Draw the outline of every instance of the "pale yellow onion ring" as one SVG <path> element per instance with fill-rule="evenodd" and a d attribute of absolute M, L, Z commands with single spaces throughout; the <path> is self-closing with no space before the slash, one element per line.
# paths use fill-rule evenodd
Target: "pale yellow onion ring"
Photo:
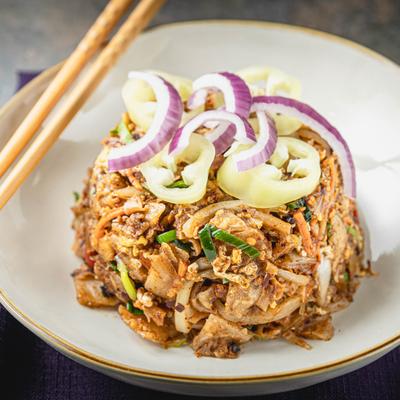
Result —
<path fill-rule="evenodd" d="M 156 98 L 152 89 L 147 83 L 139 79 L 129 79 L 124 85 L 121 92 L 125 106 L 132 121 L 142 130 L 147 131 L 152 122 L 157 106 Z M 170 74 L 160 71 L 147 71 L 147 72 L 160 76 L 175 87 L 183 102 L 188 99 L 192 92 L 192 81 L 188 79 Z M 183 113 L 182 118 L 183 122 L 188 120 L 200 112 L 204 110 L 203 106 L 195 110 L 193 110 L 189 113 Z"/>
<path fill-rule="evenodd" d="M 247 82 L 253 96 L 267 95 L 268 96 L 281 95 L 299 100 L 301 96 L 301 86 L 300 81 L 295 78 L 288 75 L 277 69 L 266 66 L 251 66 L 238 71 L 236 74 Z M 301 122 L 294 118 L 281 115 L 273 115 L 278 134 L 282 136 L 289 135 L 296 131 L 302 126 Z M 258 122 L 256 118 L 250 118 L 249 121 L 252 126 L 254 131 L 258 133 Z M 257 83 L 261 83 L 262 87 L 255 86 Z"/>
<path fill-rule="evenodd" d="M 277 142 L 286 146 L 290 154 L 301 160 L 291 160 L 288 165 L 288 172 L 295 176 L 287 180 L 281 180 L 282 172 L 276 166 L 268 164 L 262 164 L 250 170 L 242 172 L 237 171 L 233 156 L 232 154 L 226 159 L 218 171 L 217 178 L 218 185 L 227 193 L 241 200 L 248 205 L 259 208 L 268 208 L 277 207 L 307 195 L 313 192 L 319 183 L 321 172 L 319 154 L 312 146 L 298 139 L 284 137 L 280 137 Z"/>
<path fill-rule="evenodd" d="M 190 140 L 189 146 L 173 160 L 169 160 L 166 149 L 147 162 L 139 166 L 139 168 L 145 178 L 147 189 L 160 199 L 176 204 L 186 204 L 193 203 L 201 199 L 205 195 L 208 178 L 208 172 L 215 156 L 215 149 L 211 142 L 210 142 L 202 136 L 197 134 L 192 134 Z M 184 168 L 181 173 L 183 181 L 190 186 L 187 188 L 167 188 L 174 180 L 174 164 L 181 161 L 188 163 Z"/>

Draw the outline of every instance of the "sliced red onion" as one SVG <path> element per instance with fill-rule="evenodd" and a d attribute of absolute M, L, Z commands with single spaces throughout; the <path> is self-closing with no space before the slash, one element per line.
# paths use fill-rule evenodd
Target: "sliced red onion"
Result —
<path fill-rule="evenodd" d="M 169 154 L 173 156 L 178 154 L 189 145 L 190 135 L 207 121 L 214 120 L 218 120 L 222 122 L 226 122 L 230 125 L 233 125 L 233 129 L 225 129 L 221 128 L 220 131 L 214 134 L 215 131 L 211 132 L 208 137 L 213 143 L 216 148 L 227 148 L 232 144 L 234 139 L 244 144 L 252 143 L 256 141 L 256 137 L 252 128 L 246 120 L 235 114 L 227 111 L 217 110 L 209 110 L 197 115 L 193 118 L 185 125 L 178 130 L 173 137 L 169 147 Z"/>
<path fill-rule="evenodd" d="M 132 71 L 127 75 L 131 79 L 141 79 L 150 85 L 154 92 L 157 100 L 157 108 L 151 125 L 144 136 L 136 141 L 121 147 L 111 149 L 108 158 L 108 167 L 110 172 L 116 171 L 133 167 L 147 161 L 163 149 L 173 136 L 179 126 L 183 111 L 182 103 L 179 95 L 175 88 L 161 77 L 149 73 Z"/>
<path fill-rule="evenodd" d="M 233 158 L 236 163 L 238 171 L 246 171 L 266 162 L 270 157 L 274 151 L 277 143 L 277 132 L 275 124 L 272 118 L 266 113 L 262 111 L 257 111 L 256 113 L 259 125 L 259 134 L 257 142 L 250 148 L 233 155 Z"/>
<path fill-rule="evenodd" d="M 319 296 L 318 300 L 321 305 L 325 304 L 332 273 L 331 261 L 327 258 L 322 256 L 320 264 L 318 266 L 316 274 L 317 274 L 318 284 Z"/>
<path fill-rule="evenodd" d="M 200 101 L 206 102 L 207 95 L 208 91 L 221 91 L 224 97 L 226 110 L 237 114 L 243 118 L 248 118 L 252 101 L 251 93 L 245 81 L 235 74 L 228 72 L 222 72 L 218 73 L 214 73 L 206 74 L 197 79 L 193 83 L 193 88 L 194 92 L 188 102 L 199 106 Z"/>
<path fill-rule="evenodd" d="M 225 152 L 232 144 L 234 140 L 236 131 L 235 125 L 228 122 L 224 122 L 210 121 L 211 122 L 217 122 L 217 126 L 210 132 L 205 135 L 208 140 L 214 144 L 216 154 L 221 154 Z M 206 127 L 208 120 L 204 125 Z"/>
<path fill-rule="evenodd" d="M 188 102 L 188 107 L 196 108 L 205 103 L 207 99 L 207 95 L 210 91 L 215 92 L 222 91 L 225 101 L 225 105 L 219 108 L 237 114 L 243 118 L 248 118 L 252 101 L 250 91 L 247 85 L 241 78 L 234 74 L 227 72 L 215 73 L 206 74 L 197 79 L 193 83 L 193 88 L 194 92 Z M 227 123 L 220 124 L 216 121 L 211 120 L 204 123 L 207 128 L 213 129 L 217 132 L 209 134 L 212 137 L 222 138 L 218 141 L 211 140 L 216 144 L 216 154 L 220 154 L 227 149 L 224 143 L 229 143 L 230 139 L 234 133 L 235 127 Z"/>
<path fill-rule="evenodd" d="M 316 132 L 329 144 L 338 157 L 343 179 L 344 191 L 349 197 L 356 198 L 356 189 L 355 168 L 351 153 L 347 143 L 337 129 L 330 124 L 326 119 L 310 106 L 295 99 L 278 96 L 259 96 L 253 98 L 253 103 L 252 110 L 257 111 L 263 111 L 269 113 L 279 113 L 296 118 Z"/>

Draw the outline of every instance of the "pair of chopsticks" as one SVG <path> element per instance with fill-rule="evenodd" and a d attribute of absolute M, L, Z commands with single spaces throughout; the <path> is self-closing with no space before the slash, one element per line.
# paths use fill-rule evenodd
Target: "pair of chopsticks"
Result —
<path fill-rule="evenodd" d="M 48 122 L 0 185 L 0 209 L 4 206 L 39 163 L 72 119 L 130 43 L 148 24 L 161 7 L 165 0 L 141 0 L 107 45 L 101 52 L 82 79 L 71 91 L 60 108 Z M 0 178 L 2 177 L 40 127 L 43 122 L 61 97 L 77 77 L 85 65 L 104 41 L 132 2 L 132 0 L 111 0 L 77 47 L 67 60 L 52 82 L 20 125 L 0 153 Z"/>

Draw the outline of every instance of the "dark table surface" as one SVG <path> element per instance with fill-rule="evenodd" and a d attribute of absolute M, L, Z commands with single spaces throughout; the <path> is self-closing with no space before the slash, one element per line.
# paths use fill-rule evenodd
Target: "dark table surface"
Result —
<path fill-rule="evenodd" d="M 213 18 L 254 19 L 289 23 L 315 28 L 344 36 L 374 49 L 400 63 L 400 0 L 170 0 L 153 22 L 154 25 L 176 21 Z M 15 400 L 62 400 L 66 399 L 81 400 L 119 400 L 156 398 L 171 399 L 184 399 L 190 397 L 159 393 L 128 385 L 104 376 L 79 365 L 59 354 L 24 328 L 1 307 L 0 312 L 0 398 Z M 105 4 L 107 0 L 69 0 L 64 2 L 53 0 L 0 0 L 0 105 L 10 97 L 17 84 L 16 70 L 32 70 L 43 69 L 66 57 Z M 385 400 L 400 399 L 400 349 L 398 348 L 374 363 L 348 375 L 304 389 L 286 393 L 264 396 L 268 400 L 284 400 L 315 399 L 321 400 L 346 399 L 378 399 Z"/>
<path fill-rule="evenodd" d="M 152 26 L 176 21 L 213 18 L 252 19 L 282 22 L 310 27 L 341 35 L 377 50 L 395 61 L 400 62 L 400 0 L 169 0 L 153 21 Z M 56 63 L 67 56 L 107 2 L 107 0 L 0 0 L 0 105 L 11 96 L 15 88 L 15 69 L 33 70 L 43 69 Z"/>

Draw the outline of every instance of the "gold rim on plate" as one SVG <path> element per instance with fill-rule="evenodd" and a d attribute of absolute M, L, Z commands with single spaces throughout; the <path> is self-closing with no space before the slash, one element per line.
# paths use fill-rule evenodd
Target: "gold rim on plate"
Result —
<path fill-rule="evenodd" d="M 78 359 L 85 364 L 94 364 L 101 367 L 141 377 L 174 381 L 194 383 L 203 383 L 224 384 L 265 382 L 306 377 L 338 369 L 372 357 L 379 353 L 383 353 L 393 347 L 400 344 L 400 333 L 368 349 L 345 358 L 313 367 L 282 373 L 264 375 L 233 377 L 197 377 L 178 374 L 171 374 L 135 368 L 99 357 L 76 346 L 63 339 L 40 324 L 34 321 L 13 303 L 4 290 L 0 288 L 0 301 L 9 312 L 26 327 L 35 333 L 55 348 L 74 359 Z M 156 26 L 147 31 L 152 31 L 177 26 L 201 24 L 248 25 L 269 29 L 277 29 L 305 33 L 312 36 L 317 36 L 329 41 L 335 42 L 354 49 L 367 55 L 381 62 L 396 68 L 400 73 L 400 66 L 384 56 L 364 46 L 347 39 L 328 33 L 308 28 L 280 23 L 257 21 L 227 20 L 200 20 L 198 21 L 178 22 Z M 7 112 L 13 108 L 15 104 L 28 93 L 57 72 L 62 64 L 57 64 L 43 72 L 29 83 L 3 106 L 0 110 L 0 119 Z"/>

